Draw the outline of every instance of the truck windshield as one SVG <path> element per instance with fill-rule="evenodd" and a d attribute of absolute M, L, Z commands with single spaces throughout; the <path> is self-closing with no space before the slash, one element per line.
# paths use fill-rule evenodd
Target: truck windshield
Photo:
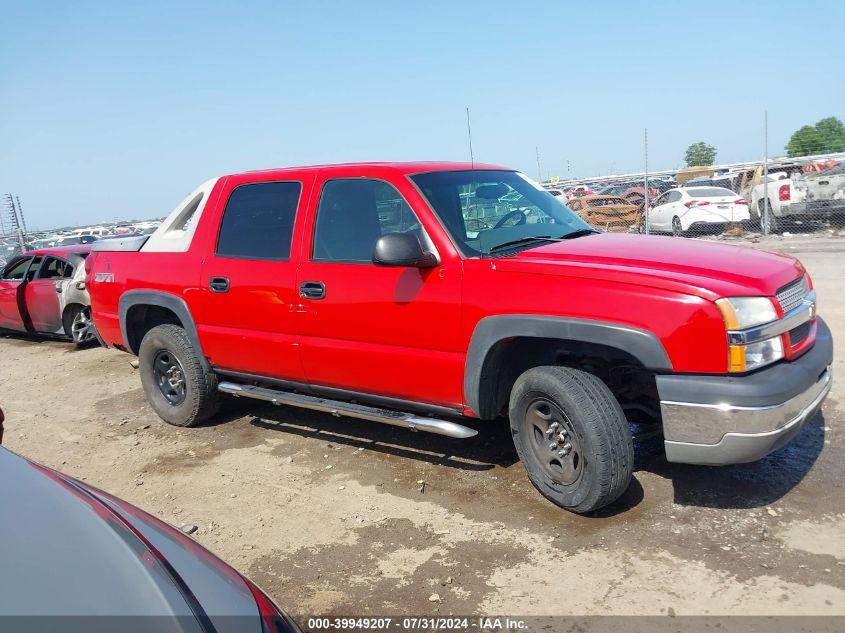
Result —
<path fill-rule="evenodd" d="M 570 210 L 563 202 L 523 175 L 517 172 L 500 170 L 466 170 L 462 171 L 442 171 L 417 174 L 410 177 L 424 196 L 462 253 L 469 257 L 485 256 L 538 246 L 548 242 L 541 238 L 557 239 L 591 234 L 591 227 Z M 509 251 L 502 250 L 502 245 L 514 245 Z"/>

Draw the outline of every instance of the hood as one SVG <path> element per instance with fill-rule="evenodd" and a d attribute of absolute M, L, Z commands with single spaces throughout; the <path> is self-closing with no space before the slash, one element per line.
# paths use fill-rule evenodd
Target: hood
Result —
<path fill-rule="evenodd" d="M 601 233 L 548 244 L 522 251 L 512 257 L 497 260 L 497 267 L 504 270 L 514 267 L 545 274 L 565 274 L 623 281 L 636 284 L 677 290 L 711 299 L 723 296 L 763 295 L 774 296 L 778 289 L 799 277 L 805 271 L 799 261 L 787 255 L 759 250 L 749 246 L 737 246 L 691 239 L 641 235 Z"/>
<path fill-rule="evenodd" d="M 158 616 L 163 629 L 177 631 L 203 631 L 196 618 L 198 603 L 220 633 L 232 630 L 233 625 L 246 625 L 251 630 L 260 630 L 257 607 L 246 584 L 239 575 L 192 540 L 136 508 L 62 474 L 36 464 L 0 447 L 0 479 L 8 484 L 0 488 L 0 543 L 0 616 L 124 616 L 131 615 Z M 181 589 L 174 580 L 174 570 L 183 584 Z"/>

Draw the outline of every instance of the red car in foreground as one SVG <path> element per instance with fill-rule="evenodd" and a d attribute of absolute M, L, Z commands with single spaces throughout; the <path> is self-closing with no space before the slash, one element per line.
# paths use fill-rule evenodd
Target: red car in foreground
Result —
<path fill-rule="evenodd" d="M 828 328 L 815 312 L 815 293 L 805 268 L 792 257 L 746 248 L 663 237 L 599 233 L 538 184 L 518 172 L 499 166 L 440 163 L 371 163 L 265 170 L 213 178 L 191 193 L 151 236 L 96 243 L 87 264 L 94 322 L 105 344 L 139 355 L 141 380 L 150 404 L 165 421 L 187 427 L 215 415 L 222 393 L 321 410 L 461 438 L 477 433 L 465 420 L 508 417 L 516 449 L 534 486 L 551 501 L 577 512 L 588 512 L 612 502 L 626 490 L 634 468 L 630 420 L 662 428 L 667 460 L 700 464 L 753 462 L 788 442 L 821 405 L 831 386 L 832 341 Z M 468 210 L 498 219 L 483 227 L 467 228 Z"/>

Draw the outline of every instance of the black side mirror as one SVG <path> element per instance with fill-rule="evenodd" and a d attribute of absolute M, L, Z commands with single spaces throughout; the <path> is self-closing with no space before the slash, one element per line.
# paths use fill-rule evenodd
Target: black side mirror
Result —
<path fill-rule="evenodd" d="M 438 262 L 436 256 L 432 253 L 424 251 L 417 236 L 409 233 L 389 233 L 380 237 L 376 242 L 372 258 L 373 264 L 386 266 L 428 268 L 436 266 Z"/>

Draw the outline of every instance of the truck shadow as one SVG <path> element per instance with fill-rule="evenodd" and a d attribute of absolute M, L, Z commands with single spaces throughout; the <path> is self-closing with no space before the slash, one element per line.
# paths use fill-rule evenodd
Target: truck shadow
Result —
<path fill-rule="evenodd" d="M 417 432 L 368 421 L 332 416 L 328 414 L 283 406 L 259 405 L 249 409 L 250 424 L 258 428 L 296 435 L 329 443 L 376 452 L 401 459 L 410 459 L 465 471 L 482 472 L 499 468 L 508 469 L 517 465 L 520 479 L 524 476 L 511 437 L 507 420 L 481 421 L 462 419 L 461 423 L 478 430 L 479 435 L 462 440 L 421 432 Z M 644 497 L 643 487 L 634 476 L 627 491 L 615 502 L 587 516 L 597 518 L 606 518 L 622 514 L 641 503 Z M 244 407 L 228 404 L 214 421 L 241 418 L 244 414 Z M 524 486 L 530 486 L 528 479 L 524 478 Z M 536 501 L 542 501 L 538 494 Z"/>
<path fill-rule="evenodd" d="M 460 422 L 479 431 L 478 435 L 465 439 L 456 439 L 425 432 L 413 432 L 406 429 L 368 421 L 334 416 L 324 413 L 284 406 L 261 405 L 249 407 L 250 423 L 256 427 L 300 436 L 385 454 L 404 459 L 412 459 L 468 471 L 486 471 L 497 467 L 506 468 L 517 463 L 518 459 L 510 437 L 509 428 L 504 420 L 486 422 L 465 419 Z M 229 417 L 228 412 L 234 417 L 242 417 L 247 411 L 240 405 L 235 412 L 229 404 L 218 418 L 222 421 Z"/>
<path fill-rule="evenodd" d="M 465 471 L 487 471 L 497 468 L 509 468 L 519 461 L 513 446 L 507 421 L 503 419 L 492 421 L 462 420 L 462 423 L 479 431 L 477 436 L 462 440 L 393 427 L 378 423 L 341 417 L 292 407 L 228 402 L 212 424 L 222 423 L 249 415 L 254 427 L 380 453 L 402 459 L 410 459 Z M 673 501 L 679 505 L 721 509 L 748 509 L 766 506 L 779 500 L 803 480 L 818 458 L 824 446 L 825 422 L 822 414 L 817 414 L 787 446 L 755 463 L 713 467 L 670 463 L 666 461 L 661 437 L 647 440 L 635 446 L 635 475 L 628 490 L 618 501 L 590 515 L 598 518 L 621 514 L 640 504 L 647 494 L 636 476 L 637 472 L 652 473 L 671 482 L 673 487 Z"/>
<path fill-rule="evenodd" d="M 751 509 L 769 505 L 779 500 L 803 480 L 817 460 L 824 446 L 825 432 L 824 414 L 820 413 L 810 420 L 796 437 L 783 448 L 756 462 L 723 466 L 699 466 L 666 462 L 661 439 L 650 440 L 638 447 L 635 469 L 651 472 L 672 482 L 674 491 L 674 502 L 680 505 L 722 509 Z"/>

